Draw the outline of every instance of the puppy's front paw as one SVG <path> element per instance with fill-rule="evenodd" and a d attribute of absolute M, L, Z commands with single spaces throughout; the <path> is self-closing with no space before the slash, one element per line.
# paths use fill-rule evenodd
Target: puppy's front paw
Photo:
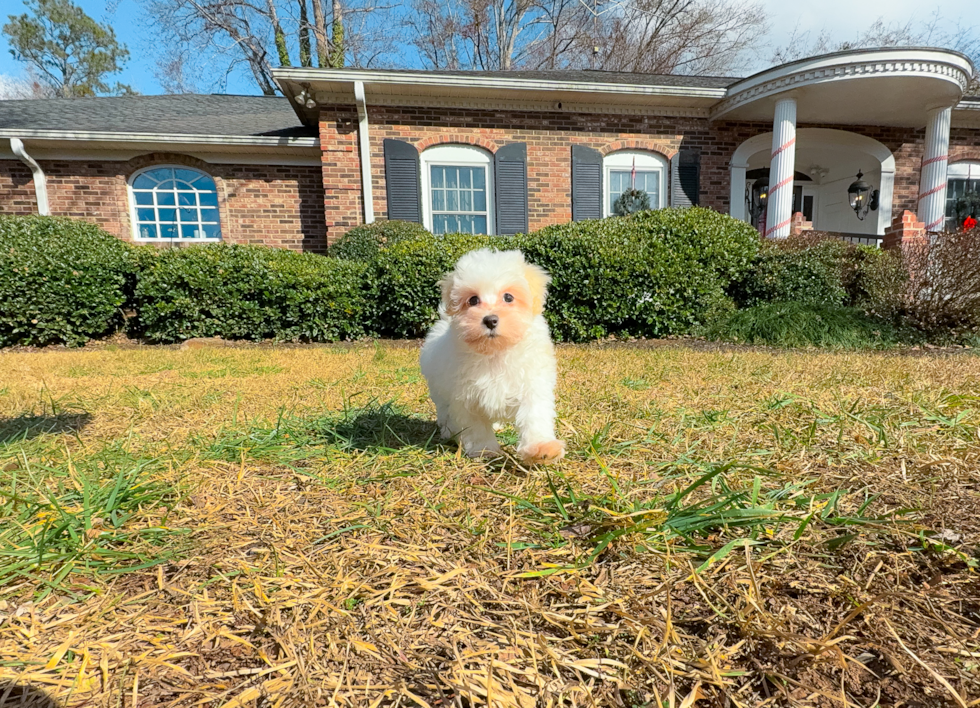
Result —
<path fill-rule="evenodd" d="M 519 453 L 526 464 L 546 464 L 562 458 L 565 452 L 565 445 L 564 441 L 558 440 L 552 440 L 543 442 L 531 444 L 518 450 Z"/>

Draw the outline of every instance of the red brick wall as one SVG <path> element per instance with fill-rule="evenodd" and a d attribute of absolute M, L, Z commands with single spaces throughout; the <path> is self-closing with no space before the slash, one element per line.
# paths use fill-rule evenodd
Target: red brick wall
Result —
<path fill-rule="evenodd" d="M 625 148 L 651 149 L 668 157 L 681 148 L 701 151 L 701 205 L 728 213 L 730 194 L 729 162 L 736 148 L 750 137 L 771 131 L 770 123 L 711 122 L 704 119 L 552 112 L 524 112 L 447 108 L 369 107 L 374 208 L 376 218 L 387 217 L 383 153 L 383 139 L 394 138 L 413 143 L 420 151 L 439 143 L 465 143 L 481 146 L 492 152 L 508 142 L 527 142 L 528 150 L 529 227 L 533 229 L 570 220 L 570 145 L 584 144 L 606 153 Z M 356 115 L 352 106 L 326 109 L 321 114 L 320 130 L 325 184 L 329 184 L 324 201 L 329 240 L 334 240 L 353 225 L 362 223 L 363 205 L 361 201 Z M 815 127 L 847 130 L 876 139 L 891 150 L 896 160 L 893 214 L 916 210 L 920 167 L 923 150 L 924 130 L 870 126 L 844 126 L 800 123 L 800 128 Z M 951 159 L 980 158 L 980 130 L 953 129 Z"/>
<path fill-rule="evenodd" d="M 38 161 L 46 173 L 51 214 L 90 220 L 125 241 L 132 238 L 126 182 L 135 170 L 155 164 L 183 164 L 201 169 L 214 177 L 218 190 L 223 240 L 230 243 L 254 243 L 325 253 L 326 245 L 323 211 L 321 170 L 314 166 L 282 166 L 210 164 L 187 156 L 170 154 L 152 154 L 125 161 Z M 37 213 L 30 173 L 20 162 L 0 160 L 0 213 Z"/>
<path fill-rule="evenodd" d="M 13 160 L 0 160 L 0 214 L 17 215 L 37 214 L 35 194 L 31 171 L 22 162 Z"/>

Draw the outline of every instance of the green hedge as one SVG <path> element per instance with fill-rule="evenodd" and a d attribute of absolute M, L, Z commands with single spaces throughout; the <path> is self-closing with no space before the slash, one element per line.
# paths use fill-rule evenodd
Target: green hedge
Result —
<path fill-rule="evenodd" d="M 271 338 L 282 341 L 332 341 L 359 337 L 364 333 L 365 299 L 362 291 L 366 265 L 268 247 L 220 244 L 194 246 L 161 252 L 143 272 L 136 289 L 134 304 L 138 314 L 134 331 L 154 342 L 174 342 L 196 337 L 220 336 L 224 338 L 258 340 Z"/>
<path fill-rule="evenodd" d="M 839 305 L 845 302 L 848 294 L 843 284 L 843 273 L 850 246 L 841 240 L 792 237 L 786 240 L 764 242 L 752 263 L 732 285 L 731 291 L 740 307 L 752 307 L 756 305 L 775 302 L 795 302 L 807 305 Z"/>
<path fill-rule="evenodd" d="M 649 337 L 688 333 L 733 306 L 724 289 L 752 262 L 759 243 L 758 232 L 742 222 L 703 208 L 644 212 L 631 216 L 563 224 L 549 227 L 515 240 L 529 260 L 547 269 L 553 277 L 546 314 L 556 339 L 582 342 L 611 335 Z"/>
<path fill-rule="evenodd" d="M 370 224 L 354 227 L 344 234 L 330 249 L 330 255 L 341 259 L 366 262 L 373 262 L 377 257 L 380 249 L 389 248 L 402 241 L 415 239 L 431 234 L 420 224 L 411 222 L 382 220 Z"/>
<path fill-rule="evenodd" d="M 742 222 L 701 208 L 640 213 L 632 216 L 557 225 L 532 233 L 507 238 L 456 234 L 437 237 L 427 233 L 380 249 L 370 272 L 376 305 L 371 318 L 371 330 L 384 336 L 421 337 L 436 317 L 439 293 L 435 283 L 465 251 L 484 246 L 521 249 L 529 261 L 545 267 L 552 276 L 546 315 L 557 340 L 582 341 L 612 335 L 652 337 L 689 332 L 721 310 L 732 309 L 724 288 L 752 262 L 759 244 L 758 233 Z"/>
<path fill-rule="evenodd" d="M 436 319 L 440 293 L 437 282 L 443 274 L 451 270 L 459 257 L 468 251 L 483 247 L 503 249 L 516 247 L 514 241 L 506 237 L 494 237 L 482 235 L 450 234 L 436 237 L 427 232 L 422 235 L 379 250 L 377 258 L 368 271 L 369 324 L 371 332 L 384 336 L 407 338 L 422 337 Z"/>
<path fill-rule="evenodd" d="M 128 291 L 132 288 L 138 263 L 130 247 L 94 225 L 65 218 L 0 216 L 0 346 L 61 344 L 76 345 L 112 333 L 122 322 L 122 311 Z"/>

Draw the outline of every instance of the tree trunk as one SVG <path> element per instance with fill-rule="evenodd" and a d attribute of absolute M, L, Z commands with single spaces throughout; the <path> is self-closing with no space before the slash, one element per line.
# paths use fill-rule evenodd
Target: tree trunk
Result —
<path fill-rule="evenodd" d="M 311 47 L 309 32 L 310 28 L 307 11 L 307 5 L 306 0 L 298 0 L 299 4 L 299 28 L 298 32 L 299 38 L 299 54 L 301 66 L 307 67 L 312 66 Z"/>
<path fill-rule="evenodd" d="M 344 27 L 343 26 L 343 8 L 340 0 L 332 0 L 332 13 L 331 38 L 332 48 L 329 65 L 333 68 L 343 68 L 345 60 Z"/>
<path fill-rule="evenodd" d="M 285 34 L 280 24 L 274 2 L 276 0 L 267 0 L 270 21 L 273 27 L 275 44 L 279 58 L 280 65 L 286 67 L 291 66 Z"/>
<path fill-rule="evenodd" d="M 329 62 L 330 46 L 327 37 L 327 32 L 325 16 L 323 9 L 323 0 L 312 0 L 314 19 L 314 24 L 313 31 L 316 42 L 316 49 L 318 64 L 319 67 L 329 67 Z"/>

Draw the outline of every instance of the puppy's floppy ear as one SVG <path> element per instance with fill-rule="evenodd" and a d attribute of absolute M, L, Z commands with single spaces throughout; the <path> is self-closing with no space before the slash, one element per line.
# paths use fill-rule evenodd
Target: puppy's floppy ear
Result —
<path fill-rule="evenodd" d="M 446 315 L 451 317 L 459 313 L 461 308 L 459 302 L 455 300 L 452 296 L 455 280 L 453 271 L 445 274 L 438 284 L 441 289 L 441 308 Z"/>
<path fill-rule="evenodd" d="M 551 281 L 551 277 L 545 270 L 538 266 L 531 264 L 525 264 L 523 274 L 530 290 L 532 301 L 532 310 L 534 315 L 539 315 L 543 313 L 544 305 L 547 293 L 547 286 Z"/>

